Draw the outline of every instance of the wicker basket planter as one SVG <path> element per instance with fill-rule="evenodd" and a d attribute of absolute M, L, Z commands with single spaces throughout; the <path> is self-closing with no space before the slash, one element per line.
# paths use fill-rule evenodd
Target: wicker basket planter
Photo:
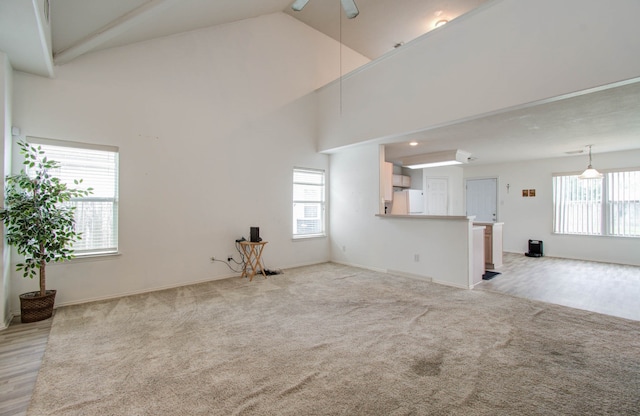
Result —
<path fill-rule="evenodd" d="M 75 207 L 65 204 L 73 199 L 86 197 L 93 192 L 92 188 L 83 189 L 69 188 L 66 182 L 54 175 L 62 165 L 58 162 L 47 158 L 42 145 L 34 144 L 22 140 L 17 142 L 24 160 L 20 173 L 6 176 L 4 190 L 4 207 L 0 209 L 0 220 L 5 226 L 5 242 L 12 246 L 20 257 L 15 265 L 16 271 L 25 278 L 38 278 L 40 291 L 20 294 L 21 322 L 34 322 L 44 320 L 52 317 L 56 290 L 46 290 L 46 265 L 50 262 L 61 262 L 73 258 L 73 245 L 80 237 L 81 233 L 75 230 Z M 80 184 L 82 180 L 73 180 L 73 184 Z"/>
<path fill-rule="evenodd" d="M 41 321 L 50 318 L 53 314 L 53 309 L 55 300 L 56 290 L 46 290 L 46 294 L 43 296 L 40 295 L 40 291 L 30 292 L 19 295 L 21 307 L 21 323 L 27 323 Z"/>

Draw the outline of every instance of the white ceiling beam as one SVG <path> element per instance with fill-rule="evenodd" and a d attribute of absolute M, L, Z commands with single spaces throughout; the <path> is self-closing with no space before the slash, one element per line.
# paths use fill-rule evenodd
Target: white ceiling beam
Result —
<path fill-rule="evenodd" d="M 32 2 L 34 9 L 34 15 L 37 22 L 38 36 L 41 46 L 40 50 L 42 54 L 43 62 L 46 72 L 49 78 L 54 78 L 54 64 L 52 56 L 52 53 L 48 39 L 47 33 L 45 33 L 45 28 L 47 28 L 49 36 L 51 35 L 50 23 L 43 21 L 43 16 L 40 11 L 39 1 L 33 0 Z"/>
<path fill-rule="evenodd" d="M 67 63 L 76 58 L 84 54 L 93 50 L 108 41 L 124 33 L 141 22 L 164 10 L 173 3 L 180 0 L 151 0 L 141 6 L 119 17 L 73 45 L 55 54 L 54 59 L 55 64 L 59 65 Z"/>

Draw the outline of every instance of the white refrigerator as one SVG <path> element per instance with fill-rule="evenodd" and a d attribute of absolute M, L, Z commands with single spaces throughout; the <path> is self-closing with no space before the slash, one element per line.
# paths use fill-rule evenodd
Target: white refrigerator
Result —
<path fill-rule="evenodd" d="M 424 215 L 424 196 L 422 190 L 406 189 L 407 190 L 397 191 L 393 193 L 392 207 L 391 212 L 392 215 Z"/>

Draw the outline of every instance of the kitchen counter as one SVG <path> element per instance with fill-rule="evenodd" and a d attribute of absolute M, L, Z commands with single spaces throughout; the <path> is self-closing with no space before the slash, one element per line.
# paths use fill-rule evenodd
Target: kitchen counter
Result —
<path fill-rule="evenodd" d="M 488 270 L 497 269 L 503 265 L 503 227 L 504 223 L 498 222 L 495 223 L 491 222 L 473 222 L 474 226 L 485 226 L 485 265 Z"/>
<path fill-rule="evenodd" d="M 377 217 L 386 218 L 400 218 L 423 219 L 429 219 L 452 220 L 462 220 L 469 221 L 474 219 L 474 216 L 465 216 L 443 215 L 408 215 L 386 214 L 376 214 Z"/>

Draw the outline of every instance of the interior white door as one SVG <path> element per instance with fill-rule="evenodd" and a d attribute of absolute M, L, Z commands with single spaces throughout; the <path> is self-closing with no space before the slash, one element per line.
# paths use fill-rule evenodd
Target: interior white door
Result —
<path fill-rule="evenodd" d="M 475 221 L 480 222 L 497 222 L 497 178 L 489 178 L 485 179 L 466 179 L 466 216 L 476 216 Z"/>
<path fill-rule="evenodd" d="M 426 215 L 448 215 L 448 178 L 444 178 L 426 177 Z"/>

